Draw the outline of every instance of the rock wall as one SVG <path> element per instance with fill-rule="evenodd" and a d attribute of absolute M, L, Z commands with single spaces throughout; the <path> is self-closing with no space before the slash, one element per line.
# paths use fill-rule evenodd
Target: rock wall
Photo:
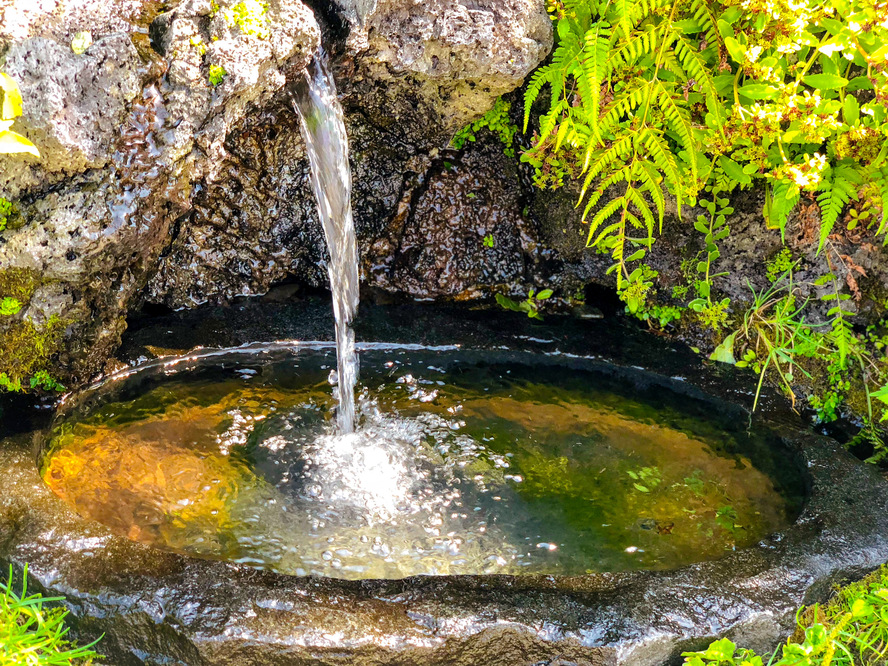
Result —
<path fill-rule="evenodd" d="M 498 95 L 517 87 L 552 47 L 551 25 L 540 2 L 491 2 L 471 8 L 457 2 L 432 5 L 414 2 L 376 4 L 361 22 L 349 6 L 344 11 L 350 21 L 347 41 L 328 44 L 346 112 L 352 158 L 355 219 L 361 241 L 364 284 L 417 297 L 466 297 L 488 292 L 484 286 L 522 281 L 536 249 L 520 212 L 516 165 L 502 156 L 502 148 L 488 148 L 465 159 L 444 149 L 455 131 L 490 108 Z M 309 184 L 307 163 L 296 116 L 284 91 L 258 113 L 247 116 L 227 135 L 224 158 L 212 178 L 205 179 L 192 199 L 192 211 L 179 221 L 146 292 L 147 301 L 177 308 L 238 296 L 261 294 L 277 281 L 294 280 L 317 287 L 326 286 L 324 243 Z M 439 71 L 423 70 L 419 62 L 433 62 L 447 49 L 454 51 L 446 60 L 463 64 Z M 395 35 L 413 45 L 411 49 L 382 45 L 384 35 Z M 407 244 L 426 268 L 410 267 L 415 257 L 406 258 Z M 484 235 L 495 235 L 495 247 L 482 252 Z M 488 187 L 507 172 L 510 180 Z M 405 266 L 422 273 L 407 277 Z M 477 24 L 463 20 L 472 15 Z"/>
<path fill-rule="evenodd" d="M 289 279 L 323 287 L 325 250 L 308 183 L 308 167 L 285 85 L 300 76 L 320 45 L 321 31 L 312 11 L 298 0 L 239 1 L 184 0 L 163 6 L 150 0 L 47 0 L 39 5 L 2 4 L 0 66 L 21 85 L 25 112 L 15 125 L 41 149 L 41 157 L 3 156 L 0 195 L 13 202 L 13 214 L 0 239 L 0 296 L 14 295 L 25 307 L 17 314 L 0 318 L 0 347 L 9 352 L 29 333 L 31 350 L 42 348 L 41 356 L 68 385 L 83 383 L 96 373 L 119 342 L 129 311 L 145 300 L 178 308 L 239 295 L 264 293 L 273 283 Z M 405 198 L 418 197 L 421 211 L 437 205 L 434 198 L 412 194 L 442 177 L 438 153 L 458 127 L 489 109 L 496 97 L 519 86 L 551 49 L 552 29 L 541 0 L 490 0 L 479 2 L 442 1 L 434 2 L 380 2 L 364 9 L 320 3 L 320 13 L 346 21 L 348 42 L 334 44 L 335 64 L 349 112 L 358 226 L 368 247 L 395 226 Z M 515 231 L 493 229 L 503 214 L 513 220 L 515 194 L 503 190 L 494 198 L 511 206 L 510 213 L 489 207 L 465 218 L 503 238 L 498 265 L 425 289 L 421 277 L 381 276 L 378 284 L 410 293 L 455 296 L 490 278 L 506 282 L 522 273 L 524 260 L 505 257 L 525 242 L 514 240 Z M 81 54 L 71 50 L 72 35 L 86 29 L 94 42 Z M 24 377 L 41 364 L 0 364 L 0 371 Z M 438 219 L 421 215 L 410 222 L 420 234 Z M 398 238 L 417 246 L 403 227 Z M 451 235 L 466 235 L 450 220 Z M 464 261 L 475 263 L 472 247 Z"/>

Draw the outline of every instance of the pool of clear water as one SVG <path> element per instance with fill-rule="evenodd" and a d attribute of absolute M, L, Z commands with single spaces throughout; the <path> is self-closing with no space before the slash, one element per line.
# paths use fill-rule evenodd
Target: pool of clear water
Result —
<path fill-rule="evenodd" d="M 368 345 L 362 350 L 357 433 L 338 436 L 330 375 L 335 366 L 335 349 L 317 344 L 227 351 L 161 361 L 82 394 L 57 419 L 39 465 L 44 482 L 79 513 L 137 541 L 176 552 L 243 563 L 284 573 L 359 579 L 451 574 L 564 574 L 670 568 L 710 559 L 752 544 L 790 524 L 799 513 L 805 491 L 801 472 L 776 437 L 763 430 L 748 430 L 745 420 L 713 403 L 616 375 L 583 361 L 528 353 Z"/>

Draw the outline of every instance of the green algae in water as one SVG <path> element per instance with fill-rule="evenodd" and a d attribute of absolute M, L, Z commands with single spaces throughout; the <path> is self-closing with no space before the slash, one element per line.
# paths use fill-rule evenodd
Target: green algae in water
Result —
<path fill-rule="evenodd" d="M 635 387 L 593 370 L 520 354 L 386 349 L 364 351 L 358 433 L 335 436 L 335 405 L 326 376 L 335 365 L 335 352 L 323 349 L 230 354 L 142 371 L 87 394 L 56 425 L 41 464 L 44 481 L 78 512 L 132 538 L 168 550 L 250 564 L 287 573 L 356 578 L 395 578 L 419 574 L 549 573 L 558 574 L 669 568 L 716 558 L 733 549 L 746 547 L 790 524 L 799 511 L 804 490 L 799 471 L 778 441 L 766 432 L 747 433 L 728 410 L 658 388 Z"/>

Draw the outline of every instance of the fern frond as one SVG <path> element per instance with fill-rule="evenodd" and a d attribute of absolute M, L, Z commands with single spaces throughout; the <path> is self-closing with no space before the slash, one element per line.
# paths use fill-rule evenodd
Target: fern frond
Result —
<path fill-rule="evenodd" d="M 667 28 L 666 24 L 662 24 L 657 26 L 653 26 L 646 30 L 634 34 L 631 38 L 624 41 L 621 47 L 617 49 L 611 54 L 611 58 L 627 65 L 631 64 L 643 55 L 652 55 L 661 37 L 665 32 Z"/>
<path fill-rule="evenodd" d="M 701 27 L 706 40 L 709 45 L 717 44 L 721 44 L 722 40 L 717 28 L 717 19 L 712 10 L 712 4 L 707 0 L 689 0 L 690 11 L 693 18 Z"/>
<path fill-rule="evenodd" d="M 675 47 L 677 54 L 690 78 L 694 79 L 703 91 L 706 99 L 707 108 L 713 115 L 721 132 L 725 121 L 715 82 L 708 65 L 700 52 L 695 49 L 684 36 L 679 35 Z"/>
<path fill-rule="evenodd" d="M 660 108 L 670 127 L 681 139 L 681 147 L 687 152 L 691 169 L 691 177 L 696 182 L 698 178 L 697 149 L 694 140 L 693 131 L 688 112 L 677 104 L 672 92 L 666 89 L 660 80 L 655 80 L 655 89 L 658 99 Z"/>
<path fill-rule="evenodd" d="M 856 194 L 856 185 L 861 182 L 859 173 L 851 167 L 846 165 L 839 165 L 833 168 L 831 178 L 824 181 L 824 192 L 818 196 L 818 201 L 821 211 L 820 236 L 818 253 L 822 250 L 835 223 L 846 205 Z"/>
<path fill-rule="evenodd" d="M 602 81 L 606 78 L 608 57 L 613 42 L 609 24 L 602 21 L 592 26 L 585 36 L 584 55 L 581 60 L 576 77 L 578 88 L 584 108 L 589 114 L 589 123 L 596 143 L 601 139 L 598 130 L 598 123 Z"/>
<path fill-rule="evenodd" d="M 654 217 L 649 205 L 637 188 L 631 186 L 627 188 L 625 196 L 635 207 L 641 215 L 644 221 L 644 228 L 646 229 L 649 239 L 653 238 L 654 222 Z"/>
<path fill-rule="evenodd" d="M 604 128 L 610 128 L 614 126 L 624 117 L 630 116 L 647 99 L 653 82 L 641 79 L 635 82 L 633 86 L 624 91 L 620 97 L 615 99 L 607 109 L 601 119 L 602 129 L 602 134 L 605 132 Z"/>
<path fill-rule="evenodd" d="M 632 29 L 632 27 L 629 21 L 629 10 L 627 4 L 628 0 L 612 0 L 613 14 L 612 22 L 619 26 L 623 39 L 628 39 Z"/>
<path fill-rule="evenodd" d="M 661 178 L 655 164 L 648 160 L 640 160 L 640 164 L 645 174 L 641 178 L 645 184 L 645 190 L 649 193 L 655 204 L 658 212 L 659 230 L 662 231 L 662 226 L 665 213 L 665 199 L 660 182 Z"/>
<path fill-rule="evenodd" d="M 678 184 L 682 182 L 682 178 L 677 161 L 670 147 L 661 136 L 651 130 L 646 130 L 640 134 L 637 140 L 643 144 L 655 165 L 665 174 L 667 182 Z M 680 188 L 676 188 L 676 195 L 678 211 L 681 212 L 682 198 Z"/>
<path fill-rule="evenodd" d="M 590 247 L 595 245 L 600 242 L 615 225 L 611 225 L 600 232 L 597 238 L 593 239 L 601 224 L 605 221 L 610 218 L 612 214 L 625 205 L 625 201 L 624 197 L 617 197 L 612 200 L 595 214 L 589 224 L 590 226 L 586 244 Z"/>
<path fill-rule="evenodd" d="M 633 4 L 631 11 L 627 14 L 627 19 L 633 28 L 659 10 L 668 7 L 673 4 L 674 0 L 636 0 Z"/>
<path fill-rule="evenodd" d="M 580 202 L 584 198 L 585 194 L 593 180 L 600 174 L 609 168 L 619 160 L 624 157 L 631 151 L 633 143 L 633 137 L 628 134 L 614 143 L 606 150 L 602 151 L 601 155 L 596 159 L 588 170 L 586 174 L 580 196 Z"/>
<path fill-rule="evenodd" d="M 531 79 L 525 94 L 523 131 L 526 132 L 530 116 L 532 106 L 538 97 L 543 87 L 548 83 L 551 88 L 551 99 L 549 115 L 552 113 L 563 92 L 566 79 L 570 70 L 582 51 L 583 44 L 579 37 L 571 33 L 561 40 L 549 64 L 542 67 L 535 72 Z"/>
<path fill-rule="evenodd" d="M 610 176 L 602 180 L 588 199 L 584 215 L 595 206 L 606 193 L 609 188 L 617 183 L 631 179 L 632 175 L 632 166 L 614 171 Z"/>
<path fill-rule="evenodd" d="M 689 79 L 688 75 L 677 56 L 674 50 L 670 50 L 661 54 L 661 68 L 666 70 L 673 74 L 677 80 L 683 84 L 687 84 Z"/>
<path fill-rule="evenodd" d="M 881 202 L 882 219 L 876 232 L 877 235 L 885 233 L 888 228 L 888 167 L 884 167 L 878 171 L 872 179 L 873 183 L 879 190 Z M 888 242 L 888 237 L 885 241 Z"/>
<path fill-rule="evenodd" d="M 547 65 L 538 69 L 532 76 L 525 93 L 524 104 L 524 115 L 523 132 L 527 131 L 532 105 L 536 100 L 543 86 L 549 82 L 550 69 Z"/>

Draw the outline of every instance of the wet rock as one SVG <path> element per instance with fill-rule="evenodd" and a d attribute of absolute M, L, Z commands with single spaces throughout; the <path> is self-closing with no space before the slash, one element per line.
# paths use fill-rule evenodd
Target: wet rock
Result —
<path fill-rule="evenodd" d="M 113 158 L 105 170 L 93 169 L 66 180 L 64 185 L 33 199 L 19 201 L 25 226 L 4 231 L 0 248 L 0 276 L 11 270 L 28 270 L 38 277 L 34 290 L 24 301 L 25 309 L 5 325 L 10 326 L 17 321 L 31 321 L 39 326 L 54 318 L 67 329 L 61 348 L 59 373 L 64 380 L 84 381 L 97 370 L 114 349 L 125 326 L 126 309 L 156 260 L 171 222 L 187 204 L 181 196 L 188 191 L 181 172 L 161 169 L 155 162 L 155 138 L 164 121 L 162 100 L 155 89 L 149 89 L 131 106 L 126 131 L 119 137 Z"/>
<path fill-rule="evenodd" d="M 168 142 L 178 158 L 194 150 L 200 151 L 192 157 L 195 178 L 207 177 L 211 181 L 216 179 L 219 164 L 226 156 L 224 142 L 231 128 L 246 115 L 247 109 L 260 107 L 285 85 L 287 75 L 296 76 L 306 67 L 319 46 L 320 31 L 311 11 L 298 0 L 288 0 L 266 5 L 254 15 L 238 13 L 233 2 L 224 2 L 218 5 L 204 0 L 192 0 L 158 17 L 151 25 L 152 43 L 168 63 L 165 96 L 169 112 L 175 119 Z"/>
<path fill-rule="evenodd" d="M 264 294 L 273 283 L 292 278 L 313 287 L 326 287 L 328 279 L 324 263 L 328 255 L 309 180 L 309 169 L 300 132 L 298 118 L 284 95 L 271 108 L 242 122 L 226 143 L 226 159 L 220 164 L 218 181 L 202 185 L 195 195 L 191 215 L 181 220 L 146 292 L 146 300 L 176 308 L 208 301 L 222 301 L 238 295 Z M 411 161 L 411 148 L 391 141 L 357 115 L 347 119 L 352 154 L 353 200 L 357 231 L 362 239 L 377 237 L 400 194 L 406 166 Z"/>
<path fill-rule="evenodd" d="M 0 286 L 7 284 L 9 271 L 30 271 L 39 276 L 20 313 L 0 323 L 0 340 L 11 341 L 8 330 L 56 322 L 66 333 L 46 354 L 59 356 L 51 371 L 69 385 L 83 382 L 100 369 L 119 342 L 128 310 L 154 270 L 175 223 L 190 209 L 194 182 L 212 183 L 226 157 L 225 140 L 234 125 L 282 89 L 288 76 L 297 76 L 317 50 L 320 32 L 312 14 L 299 0 L 282 0 L 248 22 L 231 9 L 235 3 L 184 2 L 152 21 L 150 45 L 146 20 L 132 24 L 132 33 L 97 34 L 84 54 L 74 54 L 67 39 L 74 27 L 79 28 L 92 0 L 74 0 L 37 12 L 20 4 L 3 9 L 10 26 L 3 38 L 13 40 L 0 65 L 21 83 L 25 112 L 16 125 L 39 146 L 41 157 L 4 156 L 0 195 L 14 201 L 14 216 L 0 237 Z M 142 19 L 156 15 L 156 5 L 135 3 Z M 97 13 L 98 29 L 118 24 L 101 11 Z M 210 67 L 225 69 L 219 81 L 209 81 Z M 0 359 L 0 373 L 17 371 Z M 12 39 L 21 34 L 35 35 L 21 42 Z M 16 350 L 0 350 L 6 359 Z"/>
<path fill-rule="evenodd" d="M 489 146 L 481 150 L 446 153 L 411 187 L 406 188 L 385 233 L 368 248 L 364 259 L 370 266 L 369 284 L 421 298 L 476 298 L 489 293 L 492 288 L 519 284 L 531 274 L 538 245 L 535 231 L 523 216 L 519 199 L 518 174 L 512 160 L 503 155 L 501 147 Z"/>
<path fill-rule="evenodd" d="M 835 442 L 806 430 L 781 400 L 767 394 L 757 415 L 793 450 L 810 482 L 810 495 L 797 523 L 749 548 L 726 554 L 724 558 L 674 570 L 576 576 L 450 576 L 358 581 L 292 577 L 254 570 L 242 565 L 194 559 L 158 551 L 114 535 L 100 525 L 79 518 L 39 480 L 29 436 L 0 434 L 0 465 L 5 487 L 0 497 L 0 565 L 29 563 L 34 588 L 66 596 L 77 638 L 87 639 L 106 633 L 100 648 L 115 666 L 162 663 L 291 665 L 308 663 L 469 665 L 558 664 L 655 666 L 673 662 L 681 651 L 700 648 L 724 634 L 759 649 L 773 647 L 794 625 L 796 606 L 825 598 L 834 583 L 863 574 L 888 558 L 888 485 L 873 468 L 856 461 Z M 704 368 L 696 356 L 612 322 L 568 320 L 539 325 L 517 315 L 495 315 L 470 310 L 400 306 L 366 311 L 364 332 L 371 340 L 462 344 L 463 348 L 483 349 L 492 344 L 539 353 L 563 352 L 551 358 L 567 370 L 588 365 L 643 388 L 674 391 L 745 421 L 755 377 Z M 319 301 L 317 307 L 299 308 L 270 304 L 176 313 L 135 334 L 156 344 L 257 340 L 259 331 L 303 340 L 332 329 L 327 305 Z"/>

